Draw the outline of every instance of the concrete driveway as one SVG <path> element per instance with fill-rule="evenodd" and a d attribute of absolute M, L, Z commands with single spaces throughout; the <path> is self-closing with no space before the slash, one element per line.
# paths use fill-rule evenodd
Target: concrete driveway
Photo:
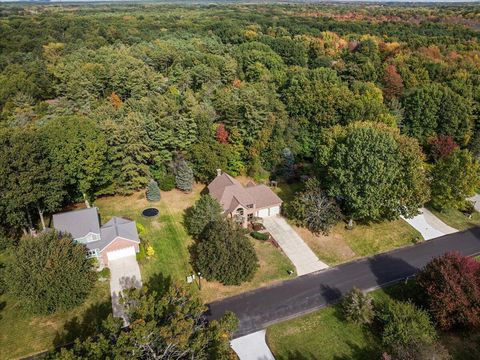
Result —
<path fill-rule="evenodd" d="M 289 258 L 296 268 L 297 272 L 299 276 L 328 268 L 328 265 L 320 261 L 313 252 L 303 240 L 286 221 L 285 219 L 279 216 L 275 216 L 271 217 L 263 218 L 263 223 L 268 232 L 270 233 L 280 246 L 285 254 Z"/>
<path fill-rule="evenodd" d="M 110 285 L 112 304 L 113 316 L 123 318 L 125 325 L 127 325 L 127 320 L 121 305 L 119 304 L 120 292 L 125 289 L 134 287 L 139 288 L 142 286 L 140 269 L 136 257 L 134 255 L 108 261 L 111 275 L 110 280 Z"/>
<path fill-rule="evenodd" d="M 265 340 L 266 330 L 262 330 L 251 334 L 241 337 L 235 339 L 231 341 L 231 346 L 238 356 L 240 360 L 276 360 L 267 345 Z"/>
<path fill-rule="evenodd" d="M 427 209 L 425 208 L 419 208 L 420 214 L 412 218 L 402 218 L 418 231 L 419 231 L 425 240 L 429 240 L 445 235 L 457 232 L 458 230 L 449 226 L 443 222 Z"/>

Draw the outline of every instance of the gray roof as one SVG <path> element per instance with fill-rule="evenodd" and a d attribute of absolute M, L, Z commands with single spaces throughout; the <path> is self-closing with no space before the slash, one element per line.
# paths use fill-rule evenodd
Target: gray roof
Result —
<path fill-rule="evenodd" d="M 53 215 L 53 223 L 56 230 L 63 232 L 71 233 L 74 239 L 80 238 L 91 232 L 96 234 L 100 234 L 100 240 L 86 243 L 86 247 L 91 250 L 98 249 L 101 251 L 116 238 L 119 237 L 139 243 L 140 243 L 135 221 L 130 220 L 118 217 L 114 217 L 100 227 L 99 217 L 97 207 L 56 214 Z"/>
<path fill-rule="evenodd" d="M 98 212 L 97 208 L 88 208 L 84 209 L 55 214 L 53 216 L 53 227 L 60 232 L 70 233 L 74 239 L 80 238 L 91 232 L 96 234 L 100 234 L 100 225 Z"/>

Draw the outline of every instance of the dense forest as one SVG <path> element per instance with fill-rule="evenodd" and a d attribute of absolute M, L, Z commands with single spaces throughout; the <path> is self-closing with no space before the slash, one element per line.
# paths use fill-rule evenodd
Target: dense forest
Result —
<path fill-rule="evenodd" d="M 462 207 L 464 196 L 478 185 L 478 157 L 480 153 L 480 79 L 479 6 L 410 7 L 367 5 L 353 9 L 346 5 L 256 5 L 177 7 L 165 5 L 29 6 L 1 5 L 0 18 L 0 223 L 5 231 L 18 234 L 45 222 L 43 215 L 57 211 L 70 202 L 91 201 L 100 195 L 127 194 L 145 187 L 152 177 L 165 189 L 173 183 L 175 177 L 192 170 L 196 181 L 209 182 L 219 167 L 232 175 L 247 174 L 260 181 L 282 175 L 286 163 L 295 164 L 294 177 L 317 175 L 322 188 L 338 201 L 348 217 L 365 221 L 389 219 L 412 214 L 429 199 L 437 207 Z"/>

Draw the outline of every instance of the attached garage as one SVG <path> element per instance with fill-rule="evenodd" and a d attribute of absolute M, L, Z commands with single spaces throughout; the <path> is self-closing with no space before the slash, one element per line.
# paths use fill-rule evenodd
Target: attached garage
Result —
<path fill-rule="evenodd" d="M 136 251 L 134 246 L 130 246 L 130 247 L 123 248 L 118 250 L 108 251 L 107 254 L 108 261 L 110 261 L 122 258 L 136 255 Z"/>
<path fill-rule="evenodd" d="M 265 217 L 274 216 L 279 214 L 280 212 L 280 206 L 272 206 L 272 207 L 261 209 L 257 212 L 257 216 L 262 218 Z"/>

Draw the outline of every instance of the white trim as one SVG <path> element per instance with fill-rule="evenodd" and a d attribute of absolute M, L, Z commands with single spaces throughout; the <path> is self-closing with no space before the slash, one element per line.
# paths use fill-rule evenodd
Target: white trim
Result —
<path fill-rule="evenodd" d="M 140 244 L 140 241 L 138 241 L 117 236 L 110 242 L 102 248 L 100 249 L 100 253 L 104 251 L 108 246 L 114 242 L 119 239 L 129 241 L 138 244 Z"/>

